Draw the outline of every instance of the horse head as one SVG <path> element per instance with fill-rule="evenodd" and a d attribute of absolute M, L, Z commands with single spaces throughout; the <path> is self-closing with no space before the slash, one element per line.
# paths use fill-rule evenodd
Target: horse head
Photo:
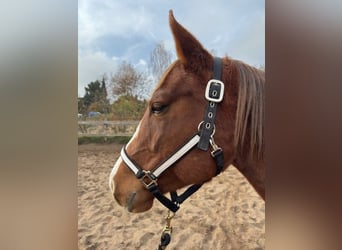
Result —
<path fill-rule="evenodd" d="M 140 167 L 146 172 L 151 171 L 171 155 L 192 136 L 198 131 L 206 108 L 207 102 L 204 95 L 208 81 L 212 79 L 214 58 L 201 44 L 196 38 L 176 21 L 171 10 L 169 16 L 169 22 L 175 43 L 177 59 L 166 71 L 161 78 L 152 95 L 147 108 L 133 136 L 125 148 L 125 152 L 132 162 Z M 216 167 L 210 152 L 206 152 L 197 148 L 193 148 L 158 177 L 158 187 L 161 193 L 171 192 L 186 186 L 194 184 L 202 184 L 212 179 L 215 175 Z M 224 149 L 224 168 L 233 162 L 235 155 L 234 137 L 235 119 L 237 110 L 238 88 L 237 69 L 228 58 L 223 58 L 222 63 L 222 80 L 225 84 L 225 95 L 222 102 L 217 108 L 215 134 L 216 143 Z M 127 165 L 121 156 L 117 161 L 110 176 L 110 186 L 117 202 L 131 212 L 142 212 L 148 210 L 152 207 L 154 197 Z"/>

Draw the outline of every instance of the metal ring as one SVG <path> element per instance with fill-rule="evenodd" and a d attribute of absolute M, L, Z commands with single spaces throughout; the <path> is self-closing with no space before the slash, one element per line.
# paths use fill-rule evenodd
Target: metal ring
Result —
<path fill-rule="evenodd" d="M 201 121 L 198 126 L 198 131 L 200 131 L 202 126 L 204 122 L 205 121 Z M 216 131 L 216 128 L 214 123 L 213 125 L 213 130 L 211 136 L 215 136 L 214 135 Z"/>
<path fill-rule="evenodd" d="M 201 121 L 198 126 L 198 131 L 202 130 L 201 129 L 201 127 L 204 122 L 205 121 Z"/>
<path fill-rule="evenodd" d="M 205 128 L 207 129 L 210 129 L 211 126 L 209 122 L 205 124 Z"/>
<path fill-rule="evenodd" d="M 209 104 L 211 108 L 212 106 L 212 109 L 215 105 L 215 103 L 214 102 L 210 102 Z"/>
<path fill-rule="evenodd" d="M 212 137 L 213 137 L 216 131 L 216 128 L 214 123 L 213 125 L 213 130 L 211 136 Z"/>
<path fill-rule="evenodd" d="M 208 115 L 209 118 L 212 118 L 213 117 L 213 113 L 211 112 L 209 112 Z"/>

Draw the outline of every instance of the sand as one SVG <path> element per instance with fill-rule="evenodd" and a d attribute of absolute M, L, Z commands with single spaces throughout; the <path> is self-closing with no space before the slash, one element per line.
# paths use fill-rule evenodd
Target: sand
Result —
<path fill-rule="evenodd" d="M 227 170 L 202 187 L 196 194 L 183 203 L 172 222 L 173 230 L 171 242 L 167 249 L 179 250 L 200 249 L 213 250 L 220 249 L 265 249 L 265 204 L 243 176 L 232 166 Z M 165 224 L 166 209 L 156 200 L 152 209 L 144 213 L 135 214 L 129 213 L 117 204 L 113 199 L 108 186 L 108 177 L 113 165 L 118 157 L 121 146 L 116 144 L 102 145 L 89 144 L 79 146 L 78 161 L 78 248 L 90 250 L 97 249 L 157 249 L 160 239 L 161 232 Z"/>

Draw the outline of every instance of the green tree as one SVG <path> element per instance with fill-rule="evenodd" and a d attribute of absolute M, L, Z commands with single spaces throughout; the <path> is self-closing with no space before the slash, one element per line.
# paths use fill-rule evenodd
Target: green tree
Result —
<path fill-rule="evenodd" d="M 115 101 L 112 105 L 112 113 L 114 117 L 114 119 L 123 120 L 136 120 L 141 119 L 142 116 L 145 110 L 147 105 L 147 101 L 145 100 L 142 101 L 137 98 L 137 96 L 128 96 L 124 95 L 119 97 L 117 101 Z"/>
<path fill-rule="evenodd" d="M 95 101 L 98 103 L 98 111 L 105 114 L 110 112 L 110 105 L 109 101 L 107 97 L 107 91 L 106 80 L 105 76 L 103 76 L 101 81 L 100 94 L 98 97 L 99 98 Z"/>
<path fill-rule="evenodd" d="M 87 108 L 84 103 L 84 101 L 83 97 L 78 97 L 78 113 L 84 114 L 86 112 Z"/>
<path fill-rule="evenodd" d="M 90 82 L 86 88 L 85 86 L 85 94 L 83 98 L 79 98 L 78 104 L 78 108 L 79 112 L 84 114 L 90 111 L 97 111 L 103 113 L 108 113 L 110 109 L 110 106 L 109 101 L 107 98 L 106 80 L 104 76 L 101 81 L 97 80 L 93 82 Z"/>

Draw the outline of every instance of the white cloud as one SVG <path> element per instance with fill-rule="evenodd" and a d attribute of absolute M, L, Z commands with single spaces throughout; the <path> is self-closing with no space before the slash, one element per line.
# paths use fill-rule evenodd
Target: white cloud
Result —
<path fill-rule="evenodd" d="M 79 3 L 78 17 L 79 29 L 79 46 L 89 46 L 101 37 L 111 35 L 116 36 L 127 37 L 135 33 L 139 33 L 143 34 L 146 32 L 147 28 L 151 22 L 151 14 L 148 13 L 143 6 L 132 8 L 126 1 L 100 0 L 80 0 Z"/>
<path fill-rule="evenodd" d="M 138 65 L 145 66 L 147 65 L 147 62 L 143 59 L 139 59 Z"/>
<path fill-rule="evenodd" d="M 265 19 L 264 2 L 251 0 L 235 1 L 204 1 L 196 5 L 196 11 L 192 11 L 190 6 L 196 4 L 196 0 L 186 1 L 189 7 L 179 14 L 174 10 L 174 14 L 178 21 L 197 37 L 204 47 L 206 47 L 209 51 L 214 50 L 217 56 L 222 56 L 227 55 L 233 58 L 240 59 L 251 64 L 264 64 L 265 40 Z"/>
<path fill-rule="evenodd" d="M 229 35 L 225 36 L 224 41 L 217 45 L 217 47 L 222 54 L 226 54 L 231 57 L 237 59 L 242 60 L 252 65 L 257 66 L 265 63 L 265 17 L 264 12 L 258 11 L 254 11 L 256 12 L 251 12 L 248 16 L 244 16 L 244 18 L 241 18 L 237 30 Z"/>
<path fill-rule="evenodd" d="M 118 65 L 118 59 L 114 57 L 110 57 L 105 53 L 101 51 L 79 51 L 78 60 L 78 92 L 79 96 L 84 96 L 84 89 L 89 83 L 98 79 L 101 79 L 103 75 L 112 72 L 114 72 Z"/>
<path fill-rule="evenodd" d="M 198 38 L 201 43 L 210 51 L 214 50 L 217 56 L 227 55 L 254 65 L 264 64 L 265 58 L 265 32 L 264 1 L 247 0 L 231 1 L 220 0 L 214 1 L 202 1 L 192 0 L 172 2 L 168 1 L 157 2 L 149 0 L 142 0 L 138 2 L 131 0 L 124 1 L 114 0 L 79 0 L 79 52 L 79 84 L 82 91 L 84 89 L 84 85 L 105 73 L 114 72 L 113 62 L 125 60 L 134 63 L 139 67 L 144 67 L 149 58 L 150 50 L 155 42 L 164 41 L 165 47 L 175 55 L 174 43 L 168 24 L 168 10 L 173 9 L 176 19 Z M 112 60 L 113 55 L 117 60 Z"/>

